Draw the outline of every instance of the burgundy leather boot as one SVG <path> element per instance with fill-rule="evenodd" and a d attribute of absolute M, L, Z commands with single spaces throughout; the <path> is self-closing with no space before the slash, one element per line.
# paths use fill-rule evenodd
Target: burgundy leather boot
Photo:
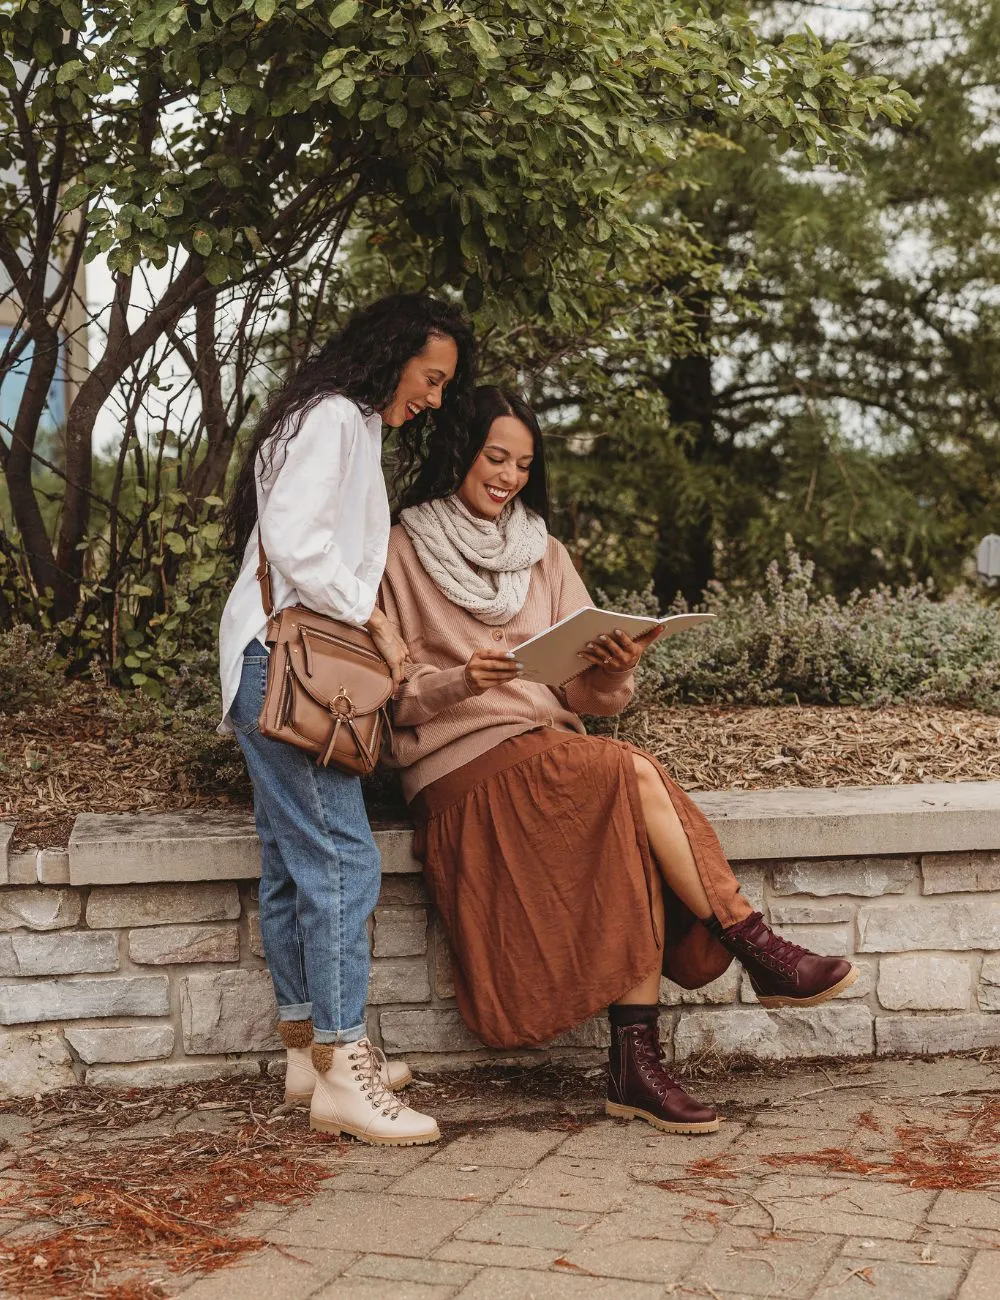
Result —
<path fill-rule="evenodd" d="M 832 998 L 855 982 L 859 973 L 846 958 L 820 956 L 774 933 L 760 914 L 755 912 L 737 925 L 718 930 L 719 941 L 744 965 L 760 1004 L 769 1008 L 787 1006 L 812 1006 Z"/>
<path fill-rule="evenodd" d="M 658 1035 L 658 1008 L 653 1008 L 640 1020 L 624 1024 L 612 1020 L 606 1112 L 613 1117 L 642 1119 L 663 1132 L 682 1134 L 701 1134 L 715 1132 L 719 1127 L 719 1119 L 714 1109 L 691 1098 L 664 1069 Z"/>

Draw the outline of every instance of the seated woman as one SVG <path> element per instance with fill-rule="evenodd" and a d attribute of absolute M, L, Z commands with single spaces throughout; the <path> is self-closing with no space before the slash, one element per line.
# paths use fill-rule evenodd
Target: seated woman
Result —
<path fill-rule="evenodd" d="M 473 1035 L 498 1048 L 541 1044 L 610 1005 L 611 1039 L 607 1110 L 612 1115 L 642 1118 L 665 1132 L 704 1133 L 718 1128 L 716 1111 L 688 1096 L 663 1068 L 658 1033 L 660 973 L 687 988 L 704 986 L 738 957 L 765 1007 L 815 1005 L 853 983 L 858 972 L 847 960 L 818 956 L 777 936 L 744 899 L 715 834 L 700 811 L 651 756 L 624 741 L 587 735 L 578 714 L 617 715 L 633 694 L 633 670 L 655 634 L 634 641 L 620 632 L 587 646 L 582 672 L 559 690 L 526 681 L 510 649 L 591 601 L 564 547 L 546 532 L 547 501 L 542 439 L 536 418 L 522 398 L 482 387 L 461 461 L 425 451 L 390 540 L 380 602 L 407 642 L 413 660 L 395 700 L 392 757 L 417 824 L 415 849 L 450 943 L 458 1008 Z"/>

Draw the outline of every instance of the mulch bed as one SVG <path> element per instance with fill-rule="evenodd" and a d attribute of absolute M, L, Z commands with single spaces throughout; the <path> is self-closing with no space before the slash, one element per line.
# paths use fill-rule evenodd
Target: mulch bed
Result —
<path fill-rule="evenodd" d="M 617 734 L 653 752 L 687 790 L 854 786 L 1000 779 L 1000 717 L 970 711 L 912 706 L 875 709 L 795 706 L 744 708 L 689 705 L 631 711 L 618 722 Z M 62 847 L 67 843 L 75 816 L 81 812 L 131 812 L 249 805 L 249 786 L 235 742 L 214 735 L 207 714 L 201 751 L 192 757 L 190 730 L 182 742 L 171 735 L 143 730 L 124 735 L 119 714 L 105 706 L 99 689 L 89 700 L 78 682 L 71 699 L 58 708 L 37 708 L 0 718 L 0 821 L 16 822 L 15 847 Z M 393 782 L 381 778 L 368 790 L 372 819 L 397 819 L 404 810 Z"/>

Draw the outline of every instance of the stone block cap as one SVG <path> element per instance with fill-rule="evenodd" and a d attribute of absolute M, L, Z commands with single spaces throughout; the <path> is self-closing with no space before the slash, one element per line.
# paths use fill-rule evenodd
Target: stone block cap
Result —
<path fill-rule="evenodd" d="M 701 792 L 692 796 L 715 827 L 727 856 L 738 862 L 779 859 L 838 858 L 1000 850 L 1000 781 L 870 787 Z M 243 810 L 208 810 L 143 814 L 81 814 L 76 820 L 69 847 L 69 874 L 72 885 L 253 879 L 259 875 L 259 847 L 251 813 Z M 397 826 L 375 831 L 385 874 L 411 874 L 420 869 L 411 852 L 411 829 Z M 2 884 L 11 827 L 0 824 L 0 880 Z"/>
<path fill-rule="evenodd" d="M 259 878 L 260 870 L 259 842 L 251 812 L 220 809 L 139 814 L 80 814 L 76 819 L 69 843 L 69 878 L 72 885 L 117 885 L 159 882 L 209 882 Z M 421 868 L 411 853 L 412 829 L 395 827 L 374 832 L 381 852 L 383 873 L 417 873 Z"/>
<path fill-rule="evenodd" d="M 1000 845 L 1000 781 L 864 787 L 708 792 L 692 796 L 712 823 L 729 858 L 739 861 L 762 859 L 856 857 L 997 849 Z"/>

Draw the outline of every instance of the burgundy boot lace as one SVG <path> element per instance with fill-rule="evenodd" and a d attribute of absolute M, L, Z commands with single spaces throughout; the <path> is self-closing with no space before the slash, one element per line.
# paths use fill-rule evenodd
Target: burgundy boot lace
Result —
<path fill-rule="evenodd" d="M 809 955 L 809 950 L 774 933 L 764 921 L 761 913 L 756 912 L 749 917 L 734 931 L 733 935 L 793 969 L 803 957 Z M 762 932 L 759 938 L 757 931 Z"/>
<path fill-rule="evenodd" d="M 640 1024 L 632 1026 L 636 1060 L 643 1077 L 664 1102 L 670 1091 L 676 1090 L 683 1091 L 680 1087 L 664 1068 L 662 1062 L 664 1051 L 651 1025 Z"/>

